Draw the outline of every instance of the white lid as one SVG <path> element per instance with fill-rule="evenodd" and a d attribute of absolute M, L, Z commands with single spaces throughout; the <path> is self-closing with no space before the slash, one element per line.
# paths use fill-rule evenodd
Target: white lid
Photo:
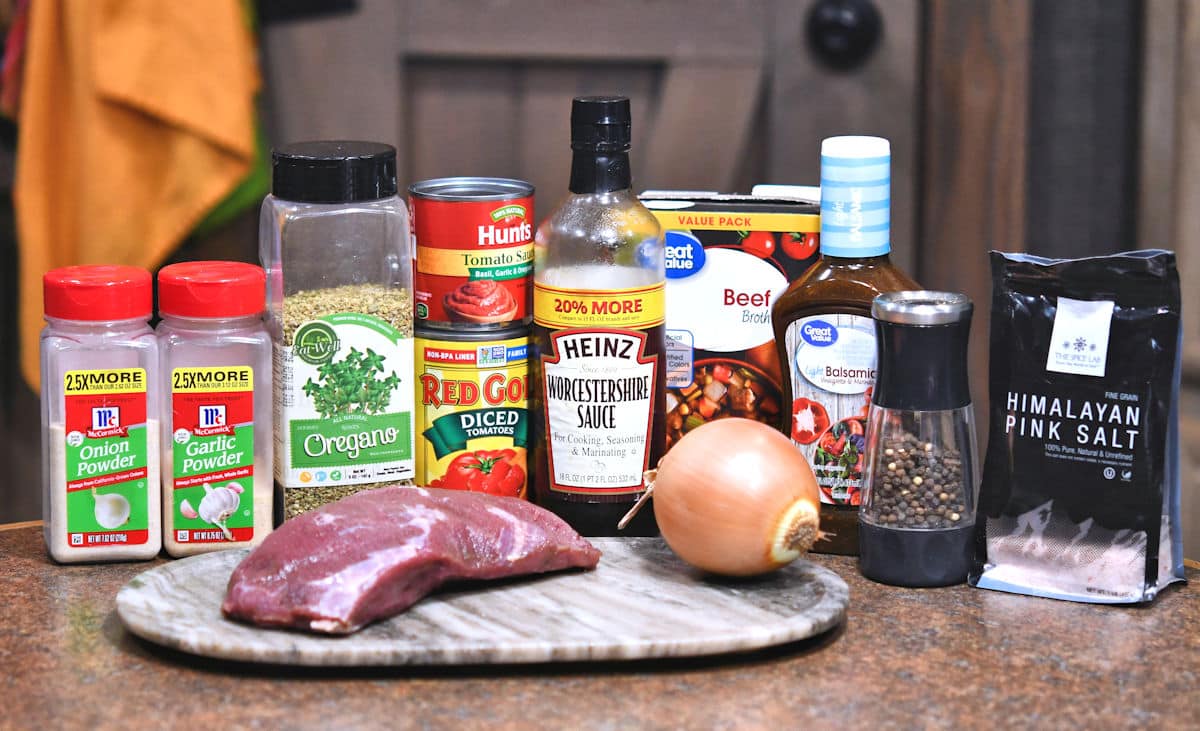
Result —
<path fill-rule="evenodd" d="M 839 136 L 823 139 L 821 151 L 822 156 L 845 158 L 866 158 L 890 156 L 890 142 L 886 138 L 870 136 Z"/>
<path fill-rule="evenodd" d="M 757 197 L 780 198 L 790 198 L 808 201 L 820 201 L 820 186 L 772 184 L 757 184 L 752 187 L 751 195 Z"/>

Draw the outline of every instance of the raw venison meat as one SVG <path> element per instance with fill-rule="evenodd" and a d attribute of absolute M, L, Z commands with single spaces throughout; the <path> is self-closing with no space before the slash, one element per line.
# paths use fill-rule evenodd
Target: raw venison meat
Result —
<path fill-rule="evenodd" d="M 362 492 L 287 521 L 246 557 L 231 576 L 222 610 L 227 617 L 265 626 L 290 627 L 331 634 L 349 634 L 371 622 L 400 613 L 446 581 L 488 579 L 596 566 L 601 553 L 554 514 L 523 500 L 463 491 L 391 486 Z"/>

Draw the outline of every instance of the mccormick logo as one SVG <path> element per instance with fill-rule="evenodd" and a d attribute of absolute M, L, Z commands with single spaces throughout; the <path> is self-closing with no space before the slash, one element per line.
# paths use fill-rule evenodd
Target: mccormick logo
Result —
<path fill-rule="evenodd" d="M 803 325 L 801 332 L 803 339 L 808 343 L 814 346 L 821 347 L 825 347 L 835 344 L 838 338 L 838 333 L 836 327 L 822 320 L 813 320 Z"/>
<path fill-rule="evenodd" d="M 197 427 L 194 433 L 198 436 L 209 436 L 217 434 L 232 434 L 233 430 L 227 426 L 226 406 L 222 404 L 202 405 L 198 407 Z"/>
<path fill-rule="evenodd" d="M 92 416 L 91 429 L 87 430 L 86 437 L 90 439 L 106 438 L 113 436 L 127 436 L 127 429 L 121 425 L 120 408 L 116 406 L 104 406 L 91 408 Z"/>
<path fill-rule="evenodd" d="M 225 405 L 213 405 L 209 406 L 199 406 L 198 422 L 199 426 L 208 428 L 226 425 L 226 409 Z"/>
<path fill-rule="evenodd" d="M 96 407 L 92 408 L 92 430 L 97 431 L 114 428 L 120 426 L 120 418 L 119 407 Z"/>

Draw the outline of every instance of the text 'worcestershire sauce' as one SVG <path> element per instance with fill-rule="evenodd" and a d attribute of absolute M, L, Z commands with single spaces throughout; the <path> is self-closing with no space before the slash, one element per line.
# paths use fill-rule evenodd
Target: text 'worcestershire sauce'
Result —
<path fill-rule="evenodd" d="M 630 130 L 629 100 L 622 97 L 584 97 L 573 100 L 571 123 L 573 156 L 569 196 L 540 226 L 535 239 L 534 320 L 530 363 L 531 469 L 535 501 L 560 516 L 584 535 L 616 535 L 618 522 L 644 490 L 643 473 L 656 465 L 664 452 L 664 365 L 665 271 L 659 224 L 633 193 L 629 166 Z M 649 504 L 620 534 L 655 535 L 658 530 Z"/>

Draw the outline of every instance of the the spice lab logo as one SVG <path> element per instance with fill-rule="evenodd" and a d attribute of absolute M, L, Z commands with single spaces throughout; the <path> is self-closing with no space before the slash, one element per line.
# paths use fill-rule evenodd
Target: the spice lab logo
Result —
<path fill-rule="evenodd" d="M 1058 297 L 1051 339 L 1046 364 L 1046 371 L 1101 377 L 1105 376 L 1109 335 L 1114 305 L 1113 301 L 1084 301 Z"/>
<path fill-rule="evenodd" d="M 322 365 L 329 362 L 340 347 L 340 343 L 336 333 L 329 324 L 318 321 L 313 321 L 305 324 L 297 329 L 294 339 L 294 352 L 303 361 L 312 365 Z"/>

